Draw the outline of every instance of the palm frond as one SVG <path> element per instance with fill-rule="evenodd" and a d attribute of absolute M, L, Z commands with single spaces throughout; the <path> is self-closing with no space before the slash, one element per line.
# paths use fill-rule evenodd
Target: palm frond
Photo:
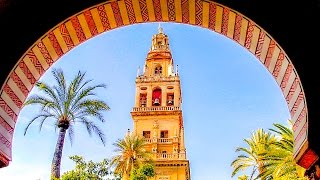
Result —
<path fill-rule="evenodd" d="M 31 124 L 36 120 L 40 118 L 46 117 L 48 115 L 44 114 L 39 114 L 37 115 L 32 119 L 29 121 L 24 131 L 24 135 L 26 135 L 28 129 Z"/>

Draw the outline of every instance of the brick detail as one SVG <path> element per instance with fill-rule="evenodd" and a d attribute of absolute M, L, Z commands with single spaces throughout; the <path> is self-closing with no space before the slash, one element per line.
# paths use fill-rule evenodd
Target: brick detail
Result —
<path fill-rule="evenodd" d="M 97 35 L 98 33 L 98 31 L 94 21 L 90 10 L 86 10 L 83 14 L 87 23 L 89 28 L 92 35 L 93 36 Z"/>
<path fill-rule="evenodd" d="M 6 165 L 4 166 L 8 166 L 9 164 L 9 159 L 6 157 L 0 152 L 0 161 Z"/>
<path fill-rule="evenodd" d="M 24 95 L 26 97 L 27 97 L 29 92 L 28 90 L 17 74 L 14 72 L 12 72 L 10 76 L 10 77 L 15 83 L 19 88 Z"/>
<path fill-rule="evenodd" d="M 249 22 L 246 35 L 245 43 L 245 47 L 248 49 L 250 49 L 251 45 L 252 38 L 253 34 L 254 26 L 255 26 L 253 22 L 249 21 Z"/>
<path fill-rule="evenodd" d="M 302 120 L 306 115 L 306 107 L 304 107 L 300 113 L 298 117 L 293 126 L 293 131 L 295 132 Z"/>
<path fill-rule="evenodd" d="M 107 14 L 105 10 L 105 6 L 103 5 L 98 6 L 97 8 L 101 22 L 104 28 L 104 31 L 111 29 L 111 27 L 108 19 Z"/>
<path fill-rule="evenodd" d="M 25 75 L 31 84 L 34 85 L 36 81 L 36 80 L 29 69 L 28 68 L 26 64 L 25 65 L 24 61 L 20 61 L 19 66 L 22 70 Z"/>
<path fill-rule="evenodd" d="M 148 12 L 146 0 L 139 0 L 139 4 L 141 11 L 142 18 L 144 22 L 148 22 L 149 21 L 149 17 Z"/>
<path fill-rule="evenodd" d="M 6 129 L 9 134 L 13 135 L 14 130 L 13 127 L 11 127 L 0 115 L 0 125 Z"/>
<path fill-rule="evenodd" d="M 284 57 L 284 53 L 281 51 L 278 56 L 275 67 L 272 74 L 275 78 L 277 78 L 281 69 L 281 67 L 283 63 Z"/>
<path fill-rule="evenodd" d="M 286 95 L 286 99 L 287 103 L 289 103 L 297 87 L 299 83 L 298 77 L 297 79 L 296 77 L 292 85 L 291 86 L 291 87 L 287 96 Z"/>
<path fill-rule="evenodd" d="M 175 11 L 175 7 L 174 0 L 167 0 L 167 4 L 168 10 L 169 21 L 174 21 L 176 20 Z"/>
<path fill-rule="evenodd" d="M 308 127 L 308 123 L 306 121 L 305 123 L 297 136 L 295 140 L 295 142 L 298 142 L 299 141 L 303 134 L 305 134 L 305 130 L 306 131 Z"/>
<path fill-rule="evenodd" d="M 155 15 L 155 17 L 156 21 L 160 21 L 162 20 L 161 5 L 160 0 L 153 0 L 153 4 Z"/>
<path fill-rule="evenodd" d="M 57 39 L 52 31 L 48 34 L 48 37 L 51 43 L 54 48 L 55 51 L 60 58 L 63 54 L 64 54 L 57 40 Z"/>
<path fill-rule="evenodd" d="M 263 46 L 265 37 L 265 33 L 264 31 L 260 31 L 258 41 L 257 47 L 255 52 L 255 56 L 259 59 L 260 59 Z"/>
<path fill-rule="evenodd" d="M 237 14 L 236 16 L 235 25 L 234 31 L 234 35 L 233 39 L 238 42 L 240 41 L 241 26 L 242 24 L 241 25 L 242 21 L 242 16 L 241 16 Z"/>
<path fill-rule="evenodd" d="M 112 3 L 111 1 L 111 6 L 115 19 L 117 26 L 118 27 L 123 26 L 123 22 L 120 11 L 117 1 L 113 1 Z"/>
<path fill-rule="evenodd" d="M 136 18 L 132 2 L 132 0 L 124 0 L 127 11 L 130 24 L 132 24 L 136 23 Z"/>
<path fill-rule="evenodd" d="M 293 67 L 291 63 L 290 63 L 287 68 L 285 72 L 285 74 L 280 85 L 280 86 L 282 90 L 283 91 L 286 87 L 290 76 L 293 71 Z"/>
<path fill-rule="evenodd" d="M 228 29 L 229 13 L 230 10 L 226 8 L 223 9 L 222 25 L 222 29 L 221 33 L 225 35 L 227 35 Z"/>
<path fill-rule="evenodd" d="M 182 16 L 182 22 L 185 23 L 189 23 L 189 1 L 187 0 L 181 0 Z"/>
<path fill-rule="evenodd" d="M 67 28 L 66 28 L 65 24 L 61 24 L 59 28 L 61 34 L 65 43 L 66 43 L 68 50 L 72 49 L 74 46 L 74 44 L 70 35 Z"/>
<path fill-rule="evenodd" d="M 48 51 L 43 43 L 44 42 L 39 42 L 37 45 L 40 50 L 40 51 L 45 59 L 46 59 L 47 64 L 50 66 L 54 63 L 54 62 Z"/>
<path fill-rule="evenodd" d="M 304 99 L 304 95 L 303 92 L 300 92 L 297 99 L 294 104 L 291 110 L 290 111 L 290 112 L 292 118 L 295 114 L 299 106 L 303 100 Z"/>
<path fill-rule="evenodd" d="M 32 50 L 31 50 L 25 55 L 28 56 L 31 61 L 37 70 L 40 75 L 42 75 L 44 72 L 44 70 L 41 64 L 36 56 Z"/>
<path fill-rule="evenodd" d="M 2 108 L 7 114 L 9 116 L 13 119 L 11 120 L 15 120 L 13 121 L 16 122 L 17 116 L 14 111 L 10 108 L 2 98 L 0 98 L 0 108 Z"/>
<path fill-rule="evenodd" d="M 10 88 L 8 84 L 6 84 L 3 89 L 5 93 L 6 92 L 9 96 L 10 98 L 15 104 L 18 108 L 21 108 L 23 103 L 22 102 L 16 95 L 12 89 Z"/>
<path fill-rule="evenodd" d="M 208 28 L 212 30 L 216 29 L 215 28 L 216 14 L 216 4 L 212 3 L 210 3 L 209 6 L 209 21 Z"/>
<path fill-rule="evenodd" d="M 269 45 L 266 58 L 264 63 L 267 69 L 269 67 L 271 60 L 275 47 L 275 41 L 273 40 L 271 40 Z"/>
<path fill-rule="evenodd" d="M 75 30 L 80 43 L 85 41 L 86 39 L 85 35 L 78 19 L 76 16 L 73 16 L 71 19 L 72 26 L 73 26 Z"/>
<path fill-rule="evenodd" d="M 199 26 L 203 25 L 202 24 L 203 8 L 203 1 L 201 0 L 195 0 L 195 14 L 196 12 L 195 19 L 195 24 Z"/>
<path fill-rule="evenodd" d="M 6 139 L 0 132 L 0 142 L 6 146 L 7 148 L 11 150 L 11 140 Z"/>

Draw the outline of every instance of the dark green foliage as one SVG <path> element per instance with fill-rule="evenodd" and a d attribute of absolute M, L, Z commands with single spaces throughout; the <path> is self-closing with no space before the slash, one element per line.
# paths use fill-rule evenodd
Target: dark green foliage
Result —
<path fill-rule="evenodd" d="M 64 180 L 86 180 L 90 179 L 95 180 L 101 180 L 106 179 L 108 175 L 109 176 L 108 180 L 120 180 L 120 178 L 116 177 L 111 177 L 112 173 L 109 169 L 109 160 L 105 159 L 99 162 L 94 162 L 91 160 L 86 162 L 83 157 L 76 155 L 74 156 L 68 157 L 76 163 L 76 165 L 75 169 L 66 172 L 62 175 L 61 179 Z"/>
<path fill-rule="evenodd" d="M 148 163 L 143 165 L 138 169 L 134 169 L 131 173 L 130 179 L 133 180 L 146 180 L 150 177 L 154 177 L 155 175 L 154 166 L 155 165 L 151 164 Z"/>

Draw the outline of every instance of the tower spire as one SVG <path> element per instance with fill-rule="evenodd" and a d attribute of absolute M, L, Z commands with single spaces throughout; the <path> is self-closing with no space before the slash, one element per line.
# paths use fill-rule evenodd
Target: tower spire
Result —
<path fill-rule="evenodd" d="M 150 50 L 150 52 L 158 51 L 156 52 L 163 51 L 161 52 L 165 51 L 170 52 L 169 45 L 169 39 L 168 37 L 164 32 L 159 22 L 158 29 L 158 33 L 154 35 L 153 34 L 152 40 L 152 44 Z"/>
<path fill-rule="evenodd" d="M 160 24 L 159 22 L 158 28 L 158 32 L 159 34 L 163 34 L 163 29 Z"/>

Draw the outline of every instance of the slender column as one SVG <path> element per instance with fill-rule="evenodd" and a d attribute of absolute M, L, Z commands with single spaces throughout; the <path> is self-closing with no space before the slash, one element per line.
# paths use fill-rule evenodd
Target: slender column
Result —
<path fill-rule="evenodd" d="M 181 127 L 180 138 L 180 159 L 186 159 L 186 151 L 184 141 L 184 129 L 185 128 Z"/>
<path fill-rule="evenodd" d="M 149 88 L 148 86 L 147 93 L 147 107 L 151 107 L 152 105 L 152 86 L 150 86 Z"/>
<path fill-rule="evenodd" d="M 177 83 L 174 88 L 174 106 L 180 106 L 180 100 L 179 102 L 180 96 L 180 85 L 181 84 Z"/>
<path fill-rule="evenodd" d="M 167 96 L 166 98 L 167 94 L 166 86 L 161 86 L 162 92 L 162 97 L 161 106 L 166 106 Z"/>
<path fill-rule="evenodd" d="M 136 92 L 135 103 L 135 107 L 139 107 L 140 103 L 140 90 L 139 86 L 136 86 Z"/>
<path fill-rule="evenodd" d="M 137 135 L 137 126 L 138 120 L 134 120 L 134 134 Z"/>

